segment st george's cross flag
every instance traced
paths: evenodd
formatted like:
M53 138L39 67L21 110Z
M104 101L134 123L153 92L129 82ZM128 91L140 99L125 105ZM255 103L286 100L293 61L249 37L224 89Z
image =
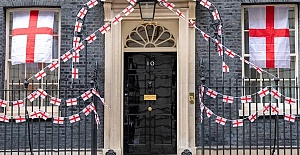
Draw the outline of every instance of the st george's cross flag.
M38 62L51 63L52 55L53 31L54 15L53 11L30 10L28 11L17 11L13 13L12 39L11 55L12 65L20 64L25 63L34 63Z
M262 7L254 7L248 9L249 19L249 44L250 62L251 62L261 68L290 68L290 53L289 32L288 11L288 7L282 6L266 6Z

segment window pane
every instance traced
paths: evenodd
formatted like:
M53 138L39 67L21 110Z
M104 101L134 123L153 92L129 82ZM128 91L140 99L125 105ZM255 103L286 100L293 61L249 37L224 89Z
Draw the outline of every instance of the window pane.
M290 31L290 41L289 39L290 43L290 51L291 53L295 53L295 31Z
M44 64L42 63L30 63L26 64L26 77L28 78L35 75L37 73L42 69L44 68ZM35 79L37 78L33 78L31 79L35 82L39 82Z
M16 82L20 80L20 81L24 81L25 79L24 80L25 74L25 65L20 64L18 65L11 65L11 62L8 62L9 68L10 68L9 72L9 76L10 78L8 82L12 82L12 81Z
M248 12L248 8L245 8L244 11L244 26L245 30L248 30L249 29L249 25Z
M289 20L289 28L291 29L295 29L295 14L294 9L295 8L291 7L289 9L289 18L288 16Z
M279 70L279 77L280 79L284 78L286 79L290 78L295 79L295 67L296 63L295 61L295 57L291 57L290 67L292 68L280 69Z
M249 54L249 32L244 32L244 38L245 36L244 40L245 44L244 42L245 47L244 51L245 49L245 54Z

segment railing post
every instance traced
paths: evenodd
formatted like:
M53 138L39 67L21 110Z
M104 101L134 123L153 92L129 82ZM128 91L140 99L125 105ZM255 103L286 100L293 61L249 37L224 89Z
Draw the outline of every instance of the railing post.
M97 124L95 122L95 116L96 114L94 113L91 119L92 123L91 121L92 128L91 126L91 154L93 155L97 155L97 126L96 128ZM96 63L93 77L92 78L90 81L91 88L93 88L97 89L97 63ZM95 106L95 107L97 111L97 106L96 99L97 98L93 97L93 102Z
M275 117L275 124L274 122L275 126L274 139L274 145L272 153L272 155L274 155L276 146L277 136L277 132L279 127L278 124L278 113ZM278 84L280 80L277 76L274 78L274 80L276 88L277 92L278 90ZM278 107L278 99L277 102L276 106ZM277 149L279 149L278 147Z
M31 155L35 155L34 154L32 150L32 148L30 136L30 129L29 114L27 108L28 104L27 106L27 100L25 100L25 115L27 127L27 129L26 128L25 126L25 152L26 154L26 134L27 134L26 130L29 130L28 131L28 139L30 150ZM25 94L25 96L27 96L29 83L26 78L23 84L24 84Z

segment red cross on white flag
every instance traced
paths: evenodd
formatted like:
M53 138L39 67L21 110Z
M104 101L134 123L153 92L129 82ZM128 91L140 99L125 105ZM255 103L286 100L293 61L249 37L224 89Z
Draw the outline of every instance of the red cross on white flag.
M226 48L225 53L227 55L232 58L234 58L236 54L231 50Z
M218 93L217 92L209 88L208 89L206 93L206 95L207 95L213 98L217 98L216 97Z
M249 116L248 117L248 118L250 122L254 122L257 118L257 113L254 113Z
M290 38L289 31L289 20L288 16L289 12L289 7L279 6L267 6L263 7L252 7L248 9L249 21L249 45L250 61L255 64L261 68L290 68L290 49L289 36Z
M119 14L117 15L112 19L112 22L115 26L117 24L123 19L121 15Z
M221 56L223 55L223 45L216 39L214 39L215 44L216 42L217 47L217 51L220 57Z
M94 33L92 34L85 39L89 44L93 42L97 39L96 35Z
M0 115L0 122L4 122L8 123L9 121L9 116L7 115Z
M87 2L87 5L89 8L90 9L98 4L98 1L96 0L89 0L91 1Z
M80 37L74 37L73 40L73 48L75 48L79 45L80 41Z
M88 106L90 107L92 111L96 113L96 108L94 104L95 103L92 103Z
M218 28L218 35L221 36L222 34L222 25L219 25Z
M26 120L25 116L15 116L14 118L17 124L18 123L26 122Z
M50 71L54 71L55 69L59 67L59 62L57 61L55 61L53 62L46 67L48 67Z
M75 47L74 51L77 52L79 52L85 48L85 46L82 41L77 47Z
M213 113L210 109L206 108L205 110L206 110L207 117L210 118L213 114Z
M190 27L196 28L195 21L194 21L191 19L187 20L189 21Z
M202 35L206 41L209 41L210 36L205 33L202 31L201 32Z
M33 102L37 97L38 99L38 96L36 92L32 92L31 94L27 96L27 99L31 102Z
M296 117L294 116L296 115L291 114L287 114L284 116L284 120L292 122L295 122Z
M79 61L80 56L79 52L73 52L72 56L72 60L74 63L78 63Z
M253 68L260 74L264 71L259 67L254 65Z
M224 125L226 124L227 119L223 118L219 116L218 115L215 122L219 124Z
M95 116L95 121L97 126L97 130L100 123L99 115L96 113Z
M77 68L76 68L72 68L72 78L74 79L78 79L78 73L79 75L78 70Z
M66 100L66 105L68 106L72 106L77 105L77 98L71 98Z
M248 95L240 97L241 98L241 102L244 103L248 103L252 102L252 100L251 95Z
M6 107L8 102L4 100L0 99L0 107Z
M98 97L98 98L102 98L101 97L99 93L96 89L93 88L92 91L92 93Z
M270 94L278 100L279 100L281 96L281 92L280 94L276 89L272 88Z
M50 115L49 114L49 113L42 111L39 113L41 114L41 118L45 120L47 120Z
M62 61L65 62L69 60L71 57L72 59L72 55L70 51L67 52L61 56Z
M296 99L288 97L285 97L284 103L287 104L294 105L296 103ZM1 106L1 101L0 104Z
M75 32L81 32L82 28L82 24L83 26L82 22L78 22L78 20L75 24Z
M107 22L106 24L102 26L99 30L102 34L106 33L109 29L110 31L110 26Z
M271 106L268 104L266 104L263 108L263 113L264 113L268 112Z
M80 117L79 114L75 114L71 116L69 116L70 123L74 123L78 121L80 121Z
M127 16L134 10L133 6L130 5L122 11L125 15L126 16Z
M265 87L265 88L260 90L258 93L258 94L261 98L269 94L270 93L267 87Z
M207 0L201 0L200 3L200 4L208 9L210 8L211 4L212 3Z
M54 105L60 106L61 102L61 99L53 97L50 98L50 103Z
M92 97L93 95L91 91L87 91L81 95L81 98L85 101Z
M64 117L53 117L53 123L56 124L64 124Z
M220 18L218 11L219 10L214 10L212 13L214 20L219 20Z
M279 108L275 105L277 104L272 104L271 107L271 112L276 115L280 114L279 113Z
M243 125L243 119L239 119L232 121L233 128L234 127L244 126Z
M37 91L36 91L38 95L44 99L45 99L45 98L48 94L42 89L37 89Z
M12 65L26 63L37 63L35 62L51 63L52 55L53 34L54 16L54 11L31 10L27 11L23 10L21 11L17 11L13 12L12 40L11 55Z
M132 6L136 6L135 5L137 1L138 0L127 0Z
M33 119L37 118L41 116L41 111L37 110L35 111L34 111L30 113L30 117Z
M201 98L203 98L204 90L205 89L204 86L200 86L199 91L199 99L200 103L203 103L203 99Z
M228 64L227 66L225 62L222 62L222 71L225 72L229 72L229 69Z
M179 10L177 8L176 14L183 19L185 18L184 14Z
M86 116L90 114L91 111L92 113L92 108L91 110L90 105L87 106L82 110L83 112Z
M166 7L171 10L173 10L173 9L175 6L175 4L165 1L167 2L163 3L165 6Z
M223 95L223 102L228 103L233 103L234 97L225 95Z
M81 19L83 19L86 15L87 11L88 10L84 8L80 8L82 9L78 12L77 17Z
M43 70L39 71L36 75L35 73L35 78L38 80L40 80L44 77L46 76L46 72Z
M13 107L18 107L19 108L24 106L24 101L22 100L16 100L18 101L13 101Z

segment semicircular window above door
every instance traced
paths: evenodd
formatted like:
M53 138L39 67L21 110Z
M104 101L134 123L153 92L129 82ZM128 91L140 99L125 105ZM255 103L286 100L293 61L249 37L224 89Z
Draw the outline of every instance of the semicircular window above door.
M176 47L176 45L174 37L167 28L164 27L156 24L147 23L139 26L133 29L130 34L126 37L125 48L146 48L165 47Z

